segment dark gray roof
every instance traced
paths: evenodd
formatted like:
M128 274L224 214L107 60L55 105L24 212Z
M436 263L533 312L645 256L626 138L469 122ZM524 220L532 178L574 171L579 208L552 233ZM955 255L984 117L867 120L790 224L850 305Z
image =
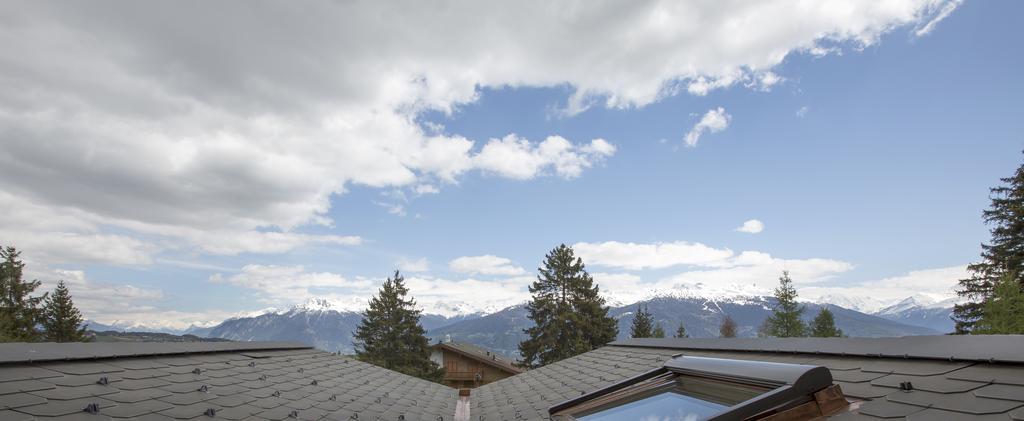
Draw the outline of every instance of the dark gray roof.
M452 420L457 397L454 389L297 344L234 342L230 343L0 344L0 420L41 419L113 419L167 420L198 418L212 408L216 419L349 419L356 413L359 419ZM474 389L471 398L471 419L482 421L547 419L550 406L614 384L660 366L675 356L684 355L818 365L827 367L848 398L858 399L853 410L834 419L963 419L1024 420L1024 336L940 336L934 337L879 339L644 339L620 341L600 349ZM899 391L899 384L910 381L914 391ZM99 415L88 415L87 406L98 410Z
M606 347L477 388L473 392L473 419L490 420L521 419L548 419L547 409L555 404L599 389L662 366L675 355L685 355L819 365L829 368L836 384L840 385L847 397L862 400L856 410L833 418L840 419L921 419L944 420L973 419L1024 420L1024 343L1024 336L936 336L928 337L873 339L850 338L808 339L636 339L615 342ZM899 383L912 382L914 390L909 392L899 391Z
M207 343L0 344L0 420L38 419L133 419L156 420L189 419L212 413L216 419L330 419L347 420L357 413L359 420L400 419L450 420L455 411L456 391L446 386L418 379L341 356L311 349L307 346L285 343L217 342ZM90 415L85 408L98 409L98 415Z
M443 342L433 346L448 349L458 353L475 359L505 371L515 374L523 372L524 370L516 366L513 361L494 352L472 344L456 342Z

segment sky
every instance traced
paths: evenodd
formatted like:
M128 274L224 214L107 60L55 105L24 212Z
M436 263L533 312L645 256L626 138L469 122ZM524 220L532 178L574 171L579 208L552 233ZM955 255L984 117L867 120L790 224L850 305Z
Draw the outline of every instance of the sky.
M772 1L363 2L228 2L124 3L4 2L0 12L0 243L20 248L28 273L49 288L65 279L87 319L178 328L294 305L319 296L358 311L384 278L400 268L422 309L443 314L494 310L525 301L544 254L560 244L572 245L611 302L625 304L659 293L723 296L768 292L787 269L805 299L858 302L867 310L911 296L934 301L947 299L989 235L979 216L988 203L988 189L1021 165L1024 133L1020 1L893 0L887 1Z

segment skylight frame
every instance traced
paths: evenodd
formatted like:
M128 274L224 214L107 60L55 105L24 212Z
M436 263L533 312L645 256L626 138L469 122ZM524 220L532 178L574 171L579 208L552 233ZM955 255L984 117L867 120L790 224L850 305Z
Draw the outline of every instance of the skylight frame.
M584 416L615 408L653 396L652 392L684 377L760 390L762 392L746 400L736 403L705 419L710 420L744 419L771 411L781 411L813 400L813 394L832 385L831 372L826 367L745 360L680 356L669 361L661 368L655 369L594 392L549 407L549 414L562 416L566 420L573 420L578 416ZM670 390L665 389L659 393L665 393Z

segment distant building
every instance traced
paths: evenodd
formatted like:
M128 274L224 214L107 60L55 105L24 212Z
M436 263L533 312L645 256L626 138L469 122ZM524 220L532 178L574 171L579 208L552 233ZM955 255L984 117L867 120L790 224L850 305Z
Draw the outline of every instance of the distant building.
M525 370L515 366L513 361L491 351L469 344L446 341L433 346L431 359L445 369L444 384L454 388L473 388L521 373Z

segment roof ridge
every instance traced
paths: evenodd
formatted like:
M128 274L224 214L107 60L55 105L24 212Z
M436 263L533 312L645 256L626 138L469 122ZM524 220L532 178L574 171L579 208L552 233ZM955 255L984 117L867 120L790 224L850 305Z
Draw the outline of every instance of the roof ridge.
M181 355L201 353L304 349L313 349L309 345L293 342L142 342L120 343L116 342L66 343L47 343L0 343L0 364L85 360L147 356Z

